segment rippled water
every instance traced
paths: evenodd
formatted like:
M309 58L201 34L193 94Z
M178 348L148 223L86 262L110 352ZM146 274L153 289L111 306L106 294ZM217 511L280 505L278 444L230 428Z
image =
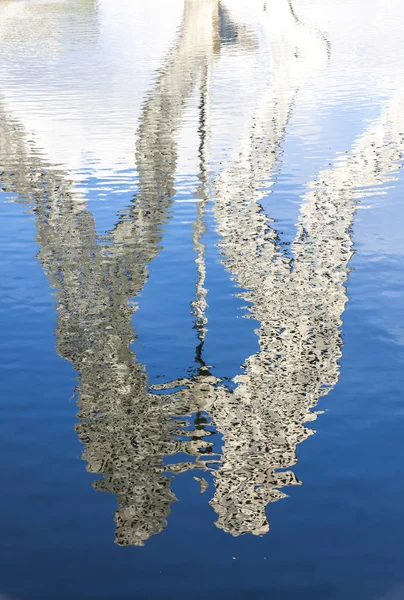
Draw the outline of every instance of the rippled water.
M403 233L404 72L402 64L404 6L400 0L136 0L0 0L0 23L1 399L0 591L22 600L163 599L396 600L404 598L403 549L404 538L403 389L404 380Z

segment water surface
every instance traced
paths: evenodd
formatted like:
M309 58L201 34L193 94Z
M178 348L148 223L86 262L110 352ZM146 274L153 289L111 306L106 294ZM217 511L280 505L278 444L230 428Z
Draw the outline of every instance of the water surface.
M0 0L0 39L1 383L0 439L2 476L0 590L19 599L157 599L208 598L393 600L404 596L402 548L404 540L402 433L403 428L404 334L403 214L404 78L401 63L403 9L402 2L310 0L249 1L233 0L135 0Z

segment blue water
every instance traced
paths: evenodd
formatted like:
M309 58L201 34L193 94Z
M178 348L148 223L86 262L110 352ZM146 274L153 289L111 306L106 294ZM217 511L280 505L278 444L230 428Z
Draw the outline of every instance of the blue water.
M273 600L398 600L404 597L402 548L404 540L402 433L404 426L403 198L404 104L400 57L402 5L396 0L386 12L378 0L339 3L337 14L332 0L269 3L207 0L135 1L4 1L0 5L0 398L0 460L3 486L0 498L0 593L16 600L242 599Z

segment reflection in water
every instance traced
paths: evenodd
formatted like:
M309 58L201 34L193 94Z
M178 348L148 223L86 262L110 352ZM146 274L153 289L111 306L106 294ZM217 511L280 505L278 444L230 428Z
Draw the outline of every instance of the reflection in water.
M282 281L275 268L276 247L275 234L270 227L258 201L269 192L264 187L269 175L275 169L286 126L297 90L314 64L324 62L327 56L327 44L317 34L301 30L287 4L281 3L267 11L266 26L271 59L268 79L246 133L237 146L235 162L217 176L213 187L214 209L218 231L222 238L222 248L229 269L244 289L251 290L245 297L253 303L252 316L262 323L259 355L247 359L245 375L235 379L236 388L233 392L215 380L209 373L188 384L188 392L182 392L192 398L194 409L208 411L224 441L219 469L214 471L216 491L211 503L218 515L217 526L235 535L245 533L264 534L269 528L265 513L266 504L283 496L277 488L297 481L292 472L275 472L276 469L294 464L294 448L307 434L296 435L286 405L280 411L275 407L285 401L299 414L298 398L294 400L288 397L285 382L278 381L280 366L273 360L285 349L273 347L276 328L264 326L270 315L276 316L269 300L274 278L278 280L280 293L288 282L285 276ZM271 379L275 379L274 390L270 393ZM283 258L286 270L290 269L287 260ZM296 338L290 342L296 346Z
M178 37L146 101L137 135L136 161L140 189L113 229L100 240L96 235L94 220L65 173L46 163L28 142L22 129L3 112L0 116L1 178L5 187L34 207L40 260L56 292L58 316L57 335L59 354L70 360L79 374L77 431L84 446L83 456L91 472L101 475L94 488L117 496L116 542L123 545L142 545L150 536L163 531L174 497L168 476L195 468L212 471L216 487L211 503L218 516L217 526L233 535L265 533L270 528L264 511L268 503L283 497L282 487L299 482L289 468L296 463L296 446L312 433L304 424L316 418L313 407L336 383L341 352L340 321L346 301L345 283L352 251L351 228L361 188L380 184L396 167L403 140L400 131L403 104L401 98L392 101L381 118L356 141L351 153L311 182L301 213L297 235L292 247L293 259L283 251L272 224L260 206L276 171L286 127L296 94L316 59L322 65L329 47L321 36L302 27L288 2L266 5L266 27L272 59L268 81L230 163L212 181L209 174L210 110L213 61L219 56L221 44L244 43L248 52L256 50L256 42L246 29L239 30L228 11L215 0L187 0ZM173 195L177 157L176 140L185 105L198 84L200 91L198 214L192 230L198 277L193 309L198 340L195 377L149 387L145 371L130 348L135 336L131 321L135 308L129 303L142 289L147 278L147 265L157 256ZM203 359L207 302L204 232L205 210L211 196L224 263L251 304L251 316L259 322L259 352L246 359L243 374L235 378L233 390L211 375ZM222 455L214 455L202 411L223 438ZM166 464L166 458L181 452L189 455L189 462ZM189 431L189 417L193 417L194 431ZM199 477L202 492L207 481Z
M341 342L340 333L341 317L346 301L345 283L352 251L351 229L358 199L366 193L358 189L383 183L385 174L397 168L403 141L399 126L402 119L398 102L391 104L382 117L355 143L350 156L339 162L335 168L321 172L309 186L302 209L296 238L292 246L293 260L284 254L268 219L255 201L246 192L245 182L249 180L253 190L259 182L252 172L258 161L253 152L217 179L215 208L226 264L243 288L250 291L244 295L252 304L251 315L260 322L259 337L260 351L247 359L244 374L236 378L238 385L225 401L215 401L212 410L213 418L224 439L223 456L216 478L216 491L212 504L219 515L218 526L236 535L247 532L263 533L269 529L264 510L267 503L283 497L280 487L298 483L294 474L283 469L296 464L296 446L313 432L303 425L317 417L312 410L321 396L327 394L337 381Z
M39 257L57 293L59 317L57 329L58 349L62 356L69 359L80 374L78 435L85 446L83 455L90 471L104 476L95 482L96 489L116 494L119 506L116 516L116 538L119 545L139 544L164 528L175 496L170 489L170 481L163 473L163 457L176 453L179 444L170 433L177 423L169 418L175 412L165 396L147 393L147 377L129 347L135 336L130 322L134 311L128 304L140 291L147 277L146 265L157 255L163 223L174 192L173 177L176 165L176 134L184 107L196 81L206 70L218 47L217 2L213 0L186 1L178 39L145 106L139 128L136 154L140 191L115 228L102 243L98 243L92 214L83 209L63 173L52 170L28 150L21 131L2 114L2 156L8 159L2 166L2 178L7 187L33 204L37 219Z

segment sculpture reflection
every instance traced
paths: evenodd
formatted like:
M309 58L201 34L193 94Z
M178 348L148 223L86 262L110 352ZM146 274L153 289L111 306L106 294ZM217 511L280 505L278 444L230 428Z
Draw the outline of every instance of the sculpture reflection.
M16 192L35 208L39 257L56 292L59 313L57 331L58 349L62 356L70 360L80 375L78 394L79 420L77 431L85 447L83 455L91 472L102 474L103 479L95 482L96 489L116 493L119 507L116 516L116 539L119 544L139 544L164 528L174 496L162 468L163 457L175 453L178 445L170 432L175 425L169 417L174 413L166 397L147 392L147 377L130 347L135 336L130 320L134 311L128 301L139 293L147 277L147 264L157 255L161 232L173 194L173 176L176 165L176 134L185 104L198 77L216 52L217 2L212 0L195 1L186 1L183 20L177 41L144 108L138 134L137 159L140 191L115 228L100 245L91 213L83 208L83 200L76 196L66 174L45 163L29 149L22 132L3 113L1 139L4 144L2 178L8 190Z
M213 61L218 57L222 43L245 43L248 53L257 51L257 41L245 28L239 37L236 22L217 0L187 0L178 37L146 101L137 134L136 163L139 176L139 191L116 225L101 241L97 236L93 217L66 174L47 163L26 141L23 130L3 112L0 118L1 178L6 188L34 207L40 260L56 293L58 316L57 330L58 350L79 372L77 432L84 446L83 456L90 472L103 476L94 483L96 489L117 495L116 542L122 545L139 545L164 529L174 497L169 476L197 468L212 472L216 488L211 503L217 514L217 526L233 535L248 533L259 535L268 531L266 504L284 497L283 486L299 483L290 468L296 463L296 447L312 433L304 424L317 418L313 407L336 384L341 351L340 320L347 300L345 286L352 249L351 229L361 187L377 185L397 166L402 146L402 98L393 100L382 117L357 140L350 155L314 179L305 198L291 258L285 254L270 220L259 205L274 181L287 122L299 87L313 68L314 54L321 65L330 49L322 37L301 28L287 1L266 7L266 28L272 60L257 106L230 163L212 181L209 173L210 111ZM195 376L151 387L131 347L135 336L131 321L135 309L130 301L140 293L148 275L147 266L157 255L173 197L177 153L176 140L186 102L200 84L200 165L197 215L193 232L198 278L193 304L197 341ZM251 304L251 316L259 322L259 351L246 359L243 375L234 378L234 390L212 376L203 360L207 301L204 232L205 209L212 202L225 265ZM214 455L202 411L223 438L222 454ZM176 453L187 453L189 462L175 462Z
M338 380L338 360L341 354L341 318L347 298L344 284L348 275L348 263L352 255L351 231L358 198L363 195L357 187L381 184L383 176L396 168L402 146L399 121L389 108L381 119L356 142L349 157L332 169L321 172L311 184L303 205L296 238L292 246L293 260L284 254L270 223L256 203L246 199L243 186L235 176L235 172L246 172L249 164L256 164L252 156L242 165L235 166L230 178L226 172L218 180L215 208L222 237L222 248L227 266L244 289L251 290L245 295L252 304L251 315L261 323L259 334L260 351L247 359L244 374L235 379L239 386L225 399L215 401L212 410L218 429L223 432L224 441L222 462L216 477L216 491L212 504L219 516L218 526L236 535L247 532L264 534L269 528L265 513L266 504L283 497L280 487L298 483L294 473L283 470L296 464L296 446L313 433L303 424L316 418L316 413L312 411L321 396L328 393ZM245 225L256 221L249 232Z

